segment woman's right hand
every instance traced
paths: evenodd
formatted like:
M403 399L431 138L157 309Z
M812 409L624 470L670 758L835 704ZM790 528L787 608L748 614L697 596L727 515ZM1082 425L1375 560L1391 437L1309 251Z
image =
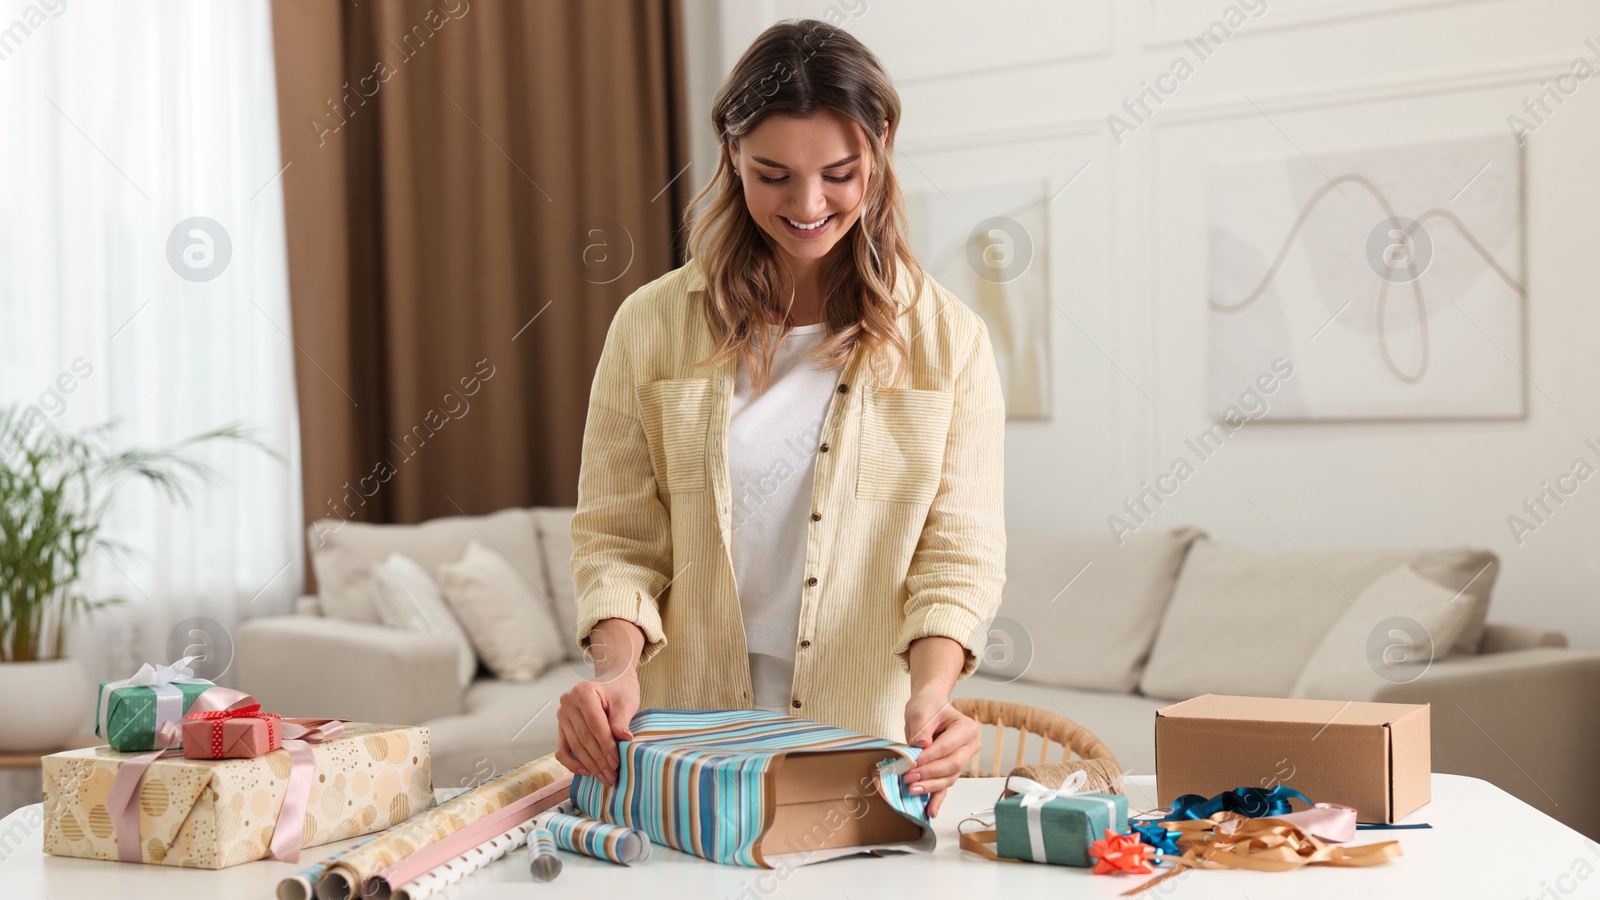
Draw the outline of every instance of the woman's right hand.
M619 761L617 741L633 739L629 724L640 705L640 689L635 664L643 638L634 623L608 618L591 631L591 648L597 667L596 677L581 682L561 695L559 702L557 761L576 774L598 777L607 785L616 783ZM632 649L613 658L605 649L611 645Z

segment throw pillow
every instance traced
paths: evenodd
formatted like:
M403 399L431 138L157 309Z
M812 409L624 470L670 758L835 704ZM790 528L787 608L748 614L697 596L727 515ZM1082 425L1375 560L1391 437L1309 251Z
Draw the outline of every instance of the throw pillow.
M575 583L572 575L571 560L574 550L571 525L575 507L536 507L532 509L538 527L539 543L543 558L545 582L549 587L549 598L555 617L561 628L565 655L569 661L584 662L587 658L576 640L577 604Z
M1454 653L1476 653L1497 567L1494 553L1467 547L1374 549L1354 548L1263 554L1203 539L1190 548L1140 681L1140 692L1154 698L1185 699L1207 693L1287 698L1312 652L1360 591L1399 565L1408 564L1420 575L1449 589L1468 610L1466 629L1455 641ZM1477 638L1467 637L1476 628Z
M373 601L385 626L405 631L446 637L456 645L458 653L458 681L462 688L470 684L477 671L478 659L469 638L444 600L433 578L413 560L401 554L391 553L385 560L373 568L371 578Z
M443 595L460 620L485 665L502 681L529 682L551 665L564 659L560 630L546 602L530 588L530 582L507 558L476 541L470 541L461 560L440 567L439 582Z
M520 572L525 573L538 592L549 592L538 580L543 575L533 513L524 508L507 508L487 515L455 516L433 519L413 525L373 524L335 519L321 519L308 526L307 537L323 615L336 619L376 623L381 621L369 588L370 570L391 553L401 553L414 560L437 581L438 567L460 559L469 540L479 540L504 553Z
M1445 658L1467 623L1471 609L1457 598L1457 593L1420 575L1408 565L1400 565L1364 588L1327 632L1302 671L1289 696L1299 698L1351 700L1372 699L1385 684L1410 682L1421 676L1431 662Z
M986 650L978 678L1004 682L1017 679L1069 688L1125 693L1133 692L1172 593L1186 551L1204 533L1191 527L1129 537L1120 544L1110 536L1068 537L1041 534L1022 529L1008 529L1006 578L1001 606L988 638L994 652ZM1030 639L1031 650L1021 659L1023 635ZM1022 636L1005 633L1020 625Z

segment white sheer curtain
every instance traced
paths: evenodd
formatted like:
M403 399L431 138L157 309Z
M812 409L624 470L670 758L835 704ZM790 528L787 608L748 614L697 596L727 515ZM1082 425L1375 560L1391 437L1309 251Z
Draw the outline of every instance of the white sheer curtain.
M282 461L242 444L210 444L198 455L222 472L218 486L198 489L192 507L173 506L145 486L127 489L109 520L109 536L134 547L132 555L95 560L90 594L124 596L130 601L79 628L70 647L92 678L126 677L142 661L166 660L170 647L209 643L219 655L242 617L287 610L303 578L297 418L289 321L272 38L267 0L216 2L92 2L88 0L3 0L0 4L0 403L38 404L64 431L116 418L120 443L159 447L236 420L253 429L283 457ZM196 616L216 622L174 635L174 628ZM174 229L197 216L219 224L227 239L203 222Z

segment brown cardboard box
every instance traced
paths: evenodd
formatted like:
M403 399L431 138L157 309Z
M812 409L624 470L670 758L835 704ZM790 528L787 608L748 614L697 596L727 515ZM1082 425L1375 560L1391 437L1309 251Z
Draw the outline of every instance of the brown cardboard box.
M1281 784L1299 791L1312 800L1354 807L1360 822L1393 824L1431 800L1429 705L1244 697L1207 694L1157 710L1155 731L1158 802L1165 806L1184 793L1209 797L1241 786L1271 788Z
M921 847L924 829L892 808L877 791L874 775L876 764L887 755L879 749L788 754L776 762L773 772L773 817L760 842L759 853L764 858L802 864L871 848L898 844Z

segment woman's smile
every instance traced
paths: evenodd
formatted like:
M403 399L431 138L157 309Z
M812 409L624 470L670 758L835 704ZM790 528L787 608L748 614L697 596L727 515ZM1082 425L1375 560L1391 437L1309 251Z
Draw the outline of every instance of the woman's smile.
M779 217L784 223L787 231L793 236L800 239L811 239L819 236L825 232L831 224L835 214L831 214L819 220L815 220L803 225L799 224L796 220L781 216Z

